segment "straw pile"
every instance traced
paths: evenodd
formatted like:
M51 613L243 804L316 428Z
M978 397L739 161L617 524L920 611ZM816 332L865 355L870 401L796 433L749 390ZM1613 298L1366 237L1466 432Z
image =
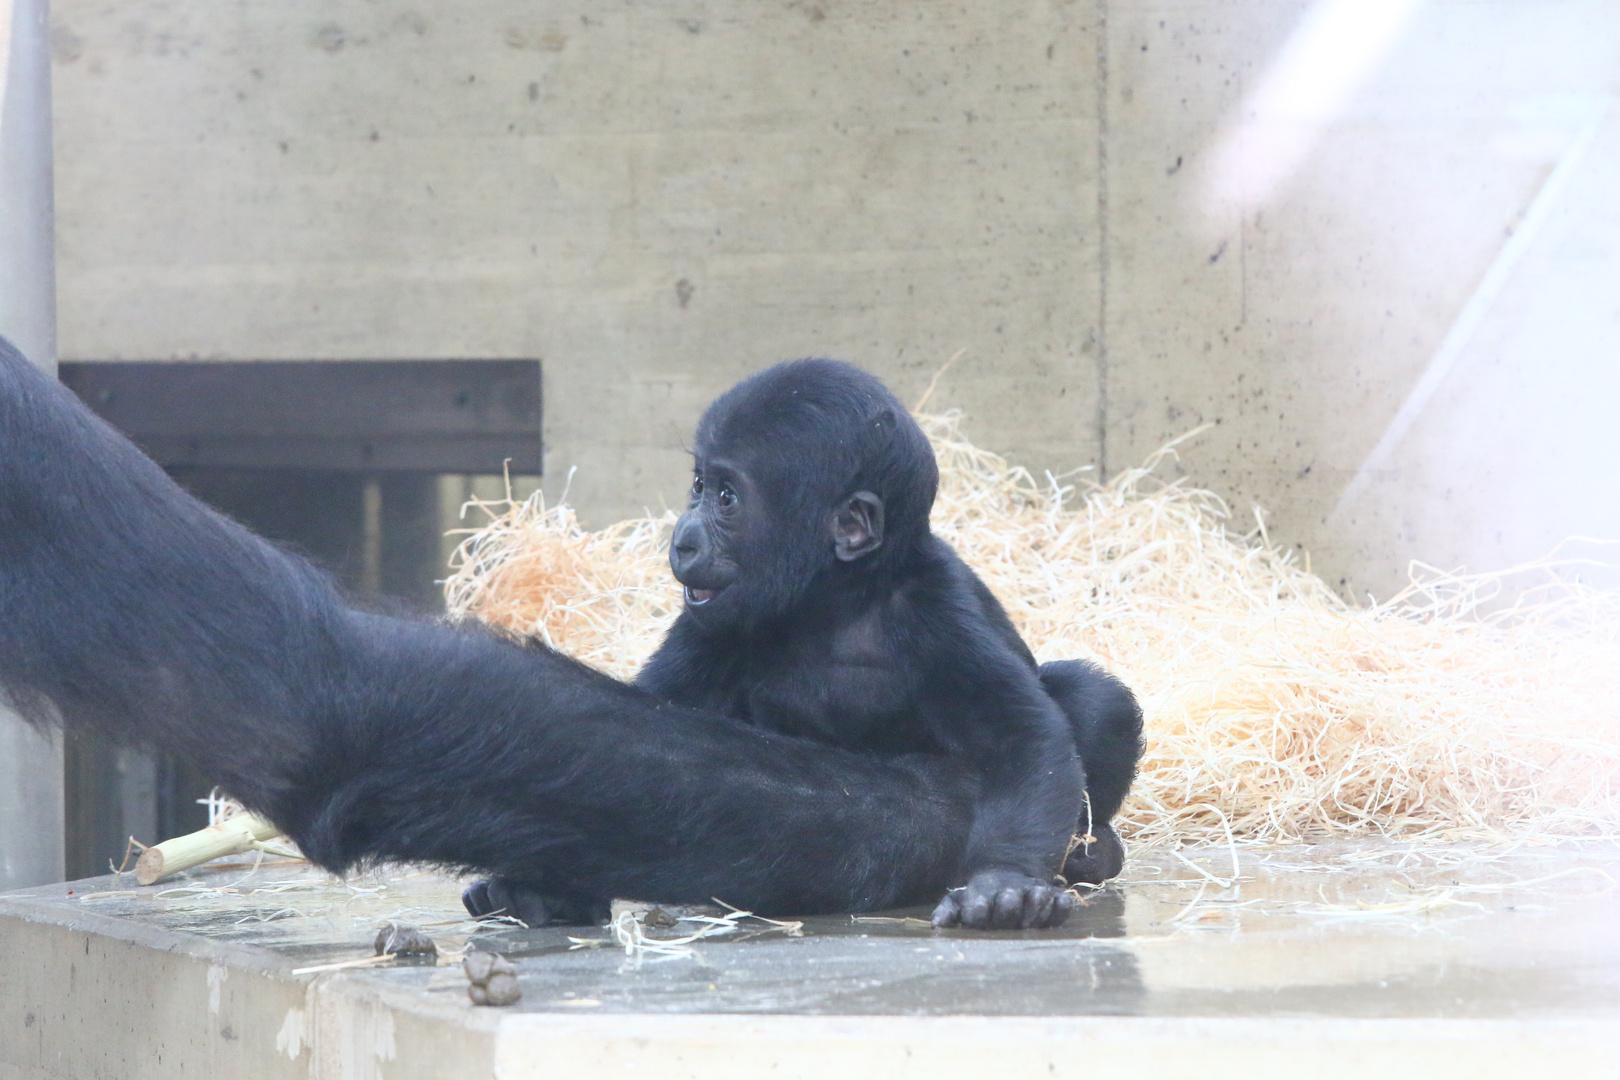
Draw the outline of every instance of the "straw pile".
M1620 834L1620 598L1558 581L1507 612L1484 618L1476 605L1502 583L1500 576L1466 579L1425 570L1401 596L1378 606L1354 608L1270 541L1261 522L1250 535L1234 535L1226 506L1211 492L1159 478L1174 446L1104 485L1042 480L965 441L949 416L919 418L935 444L942 477L933 527L985 578L1041 660L1081 656L1102 662L1136 689L1146 712L1148 751L1119 827L1133 842L1286 842L1330 836L1377 835L1406 840L1542 838ZM566 506L546 507L538 497L520 503L482 504L493 520L462 543L446 590L449 609L519 635L533 635L612 673L629 677L654 648L681 605L664 556L673 513L585 532Z

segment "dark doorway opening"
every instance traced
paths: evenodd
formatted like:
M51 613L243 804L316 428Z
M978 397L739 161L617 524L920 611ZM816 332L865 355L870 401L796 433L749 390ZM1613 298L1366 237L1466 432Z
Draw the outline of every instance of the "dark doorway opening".
M535 488L541 468L541 374L538 360L467 361L155 362L62 363L61 379L105 419L125 433L192 494L260 534L317 562L363 605L430 615L443 610L439 582L447 573L445 531L454 527L464 493L503 473L523 495ZM147 844L207 825L206 798L214 782L180 762L74 735L65 742L68 878L97 875L120 858L131 835Z

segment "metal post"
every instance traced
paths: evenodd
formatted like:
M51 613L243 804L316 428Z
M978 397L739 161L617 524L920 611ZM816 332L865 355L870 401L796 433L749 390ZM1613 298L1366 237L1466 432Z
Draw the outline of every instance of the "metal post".
M53 198L48 0L0 0L0 331L37 365L54 372L56 362ZM63 777L60 739L43 738L10 713L0 711L0 890L58 881L63 877Z

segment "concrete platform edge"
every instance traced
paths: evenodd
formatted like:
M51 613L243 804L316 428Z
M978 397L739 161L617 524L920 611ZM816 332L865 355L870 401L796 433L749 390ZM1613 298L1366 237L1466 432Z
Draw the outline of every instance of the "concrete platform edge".
M0 904L0 1080L64 1080L99 1076L132 1080L201 1074L245 1080L342 1077L348 1080L412 1077L484 1079L493 1074L494 1034L501 1017L448 998L440 1001L390 987L359 972L293 977L288 962L265 950L219 943L85 912L68 919L13 897Z
M502 1080L569 1080L633 1075L641 1080L740 1080L765 1076L789 1080L829 1077L935 1080L950 1077L1085 1077L1128 1074L1134 1080L1185 1077L1201 1080L1264 1080L1312 1075L1313 1080L1363 1079L1381 1070L1433 1080L1550 1075L1566 1078L1613 1075L1615 1047L1620 1046L1620 1023L1601 1021L1391 1020L1092 1017L1084 1018L938 1017L523 1015L505 1017L496 1036L495 1075Z

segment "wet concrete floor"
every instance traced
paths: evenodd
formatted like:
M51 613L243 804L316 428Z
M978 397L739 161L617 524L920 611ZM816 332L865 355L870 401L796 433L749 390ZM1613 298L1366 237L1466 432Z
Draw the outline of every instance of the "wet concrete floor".
M435 938L444 954L436 965L401 961L355 969L400 991L465 1004L466 979L453 957L469 943L502 952L518 962L523 998L514 1011L576 1013L713 1013L899 1016L1132 1016L1155 1017L1620 1020L1620 845L1592 843L1549 846L1406 845L1362 842L1268 848L1205 848L1134 855L1123 879L1093 894L1062 929L993 933L932 930L925 909L865 917L815 917L794 926L733 917L731 926L688 919L667 927L597 927L525 929L472 923L461 914L458 880L403 867L339 882L298 863L216 865L168 883L140 889L129 874L30 890L0 901L6 912L70 925L77 913L250 949L288 974L364 959L384 920L415 925Z

